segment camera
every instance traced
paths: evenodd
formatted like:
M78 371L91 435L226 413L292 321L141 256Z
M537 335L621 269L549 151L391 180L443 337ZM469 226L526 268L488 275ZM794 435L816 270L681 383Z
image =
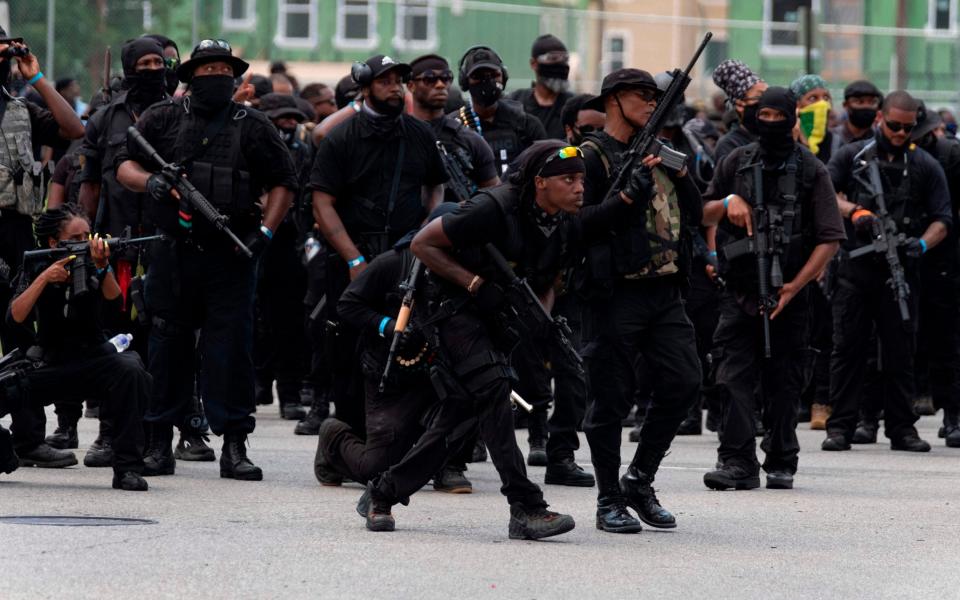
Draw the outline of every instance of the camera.
M10 46L4 50L0 54L0 58L6 58L23 57L27 56L30 52L29 48L27 47Z

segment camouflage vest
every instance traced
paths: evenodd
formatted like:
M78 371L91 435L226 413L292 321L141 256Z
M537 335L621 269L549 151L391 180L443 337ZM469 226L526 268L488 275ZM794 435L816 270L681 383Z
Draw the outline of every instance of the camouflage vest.
M645 221L650 248L650 261L648 265L635 274L625 275L627 279L651 277L673 274L680 271L677 263L681 232L681 218L679 205L674 184L663 169L655 167L652 171L656 193L650 203L647 217Z
M33 215L42 211L43 197L41 189L41 163L34 160L32 144L32 134L29 110L20 99L7 99L0 127L0 191L0 208L13 208L18 212L25 215Z

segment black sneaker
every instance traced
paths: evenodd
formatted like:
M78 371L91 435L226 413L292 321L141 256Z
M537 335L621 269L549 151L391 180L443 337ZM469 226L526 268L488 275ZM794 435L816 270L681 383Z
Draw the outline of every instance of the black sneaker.
M866 422L862 421L858 425L851 440L851 444L872 444L877 442L878 431L879 427L878 423L874 422Z
M910 433L898 439L891 439L890 446L892 450L915 452L921 453L930 451L931 447L929 443L921 439L916 433Z
M173 475L175 473L176 463L172 449L173 425L149 424L145 427L150 439L144 457L144 469L142 473L143 477Z
M548 463L545 475L545 483L552 485L562 485L576 487L593 487L595 484L595 479L593 475L587 472L575 462L573 458L565 458L558 461Z
M446 465L433 479L433 486L434 490L447 493L458 494L467 494L472 493L472 484L465 476L463 470L454 466Z
M51 447L45 443L42 443L33 449L19 455L19 466L24 467L53 468L63 468L75 465L78 463L77 459L74 453L64 450L59 450Z
M248 481L261 481L263 477L262 470L250 461L246 453L246 447L247 435L242 433L226 433L224 437L224 442L220 459L220 477Z
M319 429L318 443L314 461L314 470L315 476L322 486L340 486L343 482L343 476L332 467L324 450L326 444L330 437L337 434L338 432L350 428L346 424L334 418L329 418L324 420Z
M60 426L55 429L54 433L45 438L45 443L51 447L60 450L73 449L77 449L79 445L78 439L77 426Z
M203 434L187 431L181 431L179 440L174 452L174 458L178 460L204 462L208 462L216 460L215 451L207 445L209 438Z
M960 426L945 426L944 437L946 447L956 448L960 448Z
M89 468L97 468L112 467L114 458L114 451L111 443L109 439L105 439L101 436L92 443L84 457L83 464Z
M822 443L820 448L824 451L846 451L851 450L851 444L846 439L844 435L839 433L828 433L827 438Z
M785 471L772 471L766 475L766 489L793 489L793 475Z
M576 526L573 517L548 510L544 507L536 507L528 508L519 503L513 503L510 510L511 517L509 522L508 529L510 539L521 539L536 540L558 535L571 531Z
M662 507L652 486L653 478L631 466L620 480L620 490L624 497L628 506L636 511L641 521L652 527L663 529L671 529L676 528L676 519L671 513Z
M388 502L375 498L372 492L372 484L368 484L367 487L358 502L356 510L365 519L367 529L371 531L386 532L391 532L395 530L395 520L391 513L392 505Z
M643 530L642 523L629 512L624 498L620 496L599 497L596 515L596 529L613 533L637 533Z
M534 439L529 442L530 447L527 459L527 466L547 466L548 462L548 459L546 451L546 444L545 440L538 439Z
M477 439L476 443L472 451L471 459L470 463L477 463L486 462L488 458L488 454L485 446L481 439Z
M709 472L704 475L704 483L708 488L716 490L726 490L732 488L736 490L746 490L755 489L760 486L759 474L737 465L729 465L725 464L722 468Z
M127 491L148 491L148 483L140 474L128 471L123 473L115 472L113 477L112 486L115 489L119 489Z
M12 436L8 430L0 426L0 472L7 474L14 472L20 465L18 457L13 447Z

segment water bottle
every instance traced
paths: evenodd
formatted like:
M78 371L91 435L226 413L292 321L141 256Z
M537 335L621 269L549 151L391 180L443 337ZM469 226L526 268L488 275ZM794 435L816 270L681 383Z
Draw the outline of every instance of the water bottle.
M124 333L113 336L109 341L116 349L118 353L122 353L129 348L132 342L133 338L132 334Z
M318 253L320 249L320 243L312 233L308 235L308 236L304 244L304 249L306 261L309 263Z

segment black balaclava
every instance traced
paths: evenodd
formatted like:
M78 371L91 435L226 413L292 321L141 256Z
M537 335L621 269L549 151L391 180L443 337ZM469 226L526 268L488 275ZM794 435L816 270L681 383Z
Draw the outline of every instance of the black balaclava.
M227 75L206 75L198 77L194 76L190 81L191 99L191 106L200 113L208 115L219 112L231 102L235 85L234 77Z
M128 90L127 98L135 107L142 109L164 98L166 88L165 69L149 69L136 71L136 62L145 55L156 54L162 58L163 54L162 46L153 38L138 38L129 41L122 48L121 59L124 76L123 88Z
M166 91L168 95L172 96L175 92L180 82L175 69L180 65L179 49L176 43L170 38L161 34L145 34L143 37L154 39L159 43L164 50L169 47L173 47L177 55L176 62L172 67L164 55L165 69Z
M782 87L774 86L767 89L761 96L757 105L757 111L764 108L774 109L784 114L785 119L778 121L767 121L756 118L756 124L761 151L764 156L780 160L785 159L793 150L795 146L793 135L793 130L797 120L796 113L796 97L787 89Z

